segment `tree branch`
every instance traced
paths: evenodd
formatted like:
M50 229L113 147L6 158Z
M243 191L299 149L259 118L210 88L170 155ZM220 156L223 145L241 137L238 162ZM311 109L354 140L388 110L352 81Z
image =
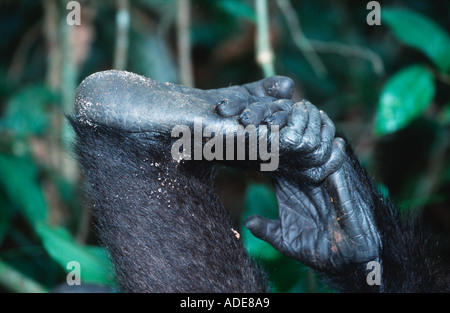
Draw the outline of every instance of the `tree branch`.
M256 49L256 59L258 64L262 67L265 77L267 77L275 75L274 62L274 55L270 43L270 38L267 3L267 0L256 0L257 26Z
M114 60L113 65L114 69L121 70L125 70L127 65L128 56L129 40L130 16L130 8L128 0L117 0L117 5L116 22L117 32L115 45Z
M180 70L180 84L187 86L194 86L194 79L191 56L191 43L190 39L191 17L191 0L177 0L177 34L178 56L178 62Z

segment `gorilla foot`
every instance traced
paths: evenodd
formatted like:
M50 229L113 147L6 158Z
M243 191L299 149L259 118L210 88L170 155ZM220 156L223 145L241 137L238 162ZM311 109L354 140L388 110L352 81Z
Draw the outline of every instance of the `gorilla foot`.
M239 125L235 119L218 117L214 110L214 105L223 99L238 99L242 102L250 102L267 98L271 99L292 97L293 81L289 77L275 76L240 86L234 86L212 90L203 90L167 83L162 83L130 72L111 70L93 74L84 80L78 87L75 97L75 113L78 121L85 124L100 124L128 132L153 132L169 134L175 125L188 125L192 130L194 118L202 118L205 126L212 126L214 131L218 131Z
M291 169L295 168L302 169L304 178L313 183L320 183L328 176L336 171L341 167L345 154L345 143L343 139L335 137L335 125L325 113L306 100L296 103L290 100L282 99L248 97L244 100L238 97L230 99L225 99L216 104L216 110L222 117L236 116L239 123L246 127L250 125L278 125L280 130L279 137L280 156L282 167Z

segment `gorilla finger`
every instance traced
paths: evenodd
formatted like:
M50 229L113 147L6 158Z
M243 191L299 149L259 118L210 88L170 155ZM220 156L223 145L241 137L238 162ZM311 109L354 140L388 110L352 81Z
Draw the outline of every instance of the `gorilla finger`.
M315 167L320 166L327 162L332 152L332 147L335 134L335 126L333 122L329 119L325 112L319 111L321 118L320 143L314 151L308 155L308 160L310 163L310 167Z
M297 132L303 136L303 134L306 129L308 123L309 115L307 111L307 101L303 100L295 104L292 108L292 111L290 116L288 122L293 129Z
M266 97L264 98L253 96L238 94L232 95L222 100L216 104L214 108L218 114L224 117L234 116L241 113L249 104L257 101L264 102L270 102L275 99L271 97Z
M319 145L314 151L310 152L305 156L305 160L304 161L307 166L311 168L321 167L323 165L330 159L332 152L333 142L331 141L321 141Z
M291 110L294 103L290 100L282 99L281 100L277 100L272 102L269 104L270 112L272 112L272 114L266 117L264 121L269 125L279 125L280 127L281 128L287 125L288 118Z
M307 113L307 109L305 101L300 101L302 102L295 103L292 108L291 113L288 118L286 127L281 130L280 136L281 144L287 144L291 148L295 149L300 144L307 126L309 117Z
M299 149L304 152L308 153L314 151L319 145L321 141L321 132L320 134L322 122L321 115L316 107L309 102L306 102L306 106L308 115L308 123L305 130Z
M270 96L279 99L291 99L293 94L293 90L294 82L291 78L282 76L272 76L259 81L243 85L251 95L259 96L261 97L266 96Z
M245 219L244 226L249 229L254 236L269 243L277 249L282 248L282 240L280 222L279 220L271 220L258 215L253 215Z
M327 162L323 165L318 167L313 167L306 171L306 175L310 180L312 182L317 184L323 182L327 177L335 172L340 168L341 168L345 158L345 142L342 138L337 137L333 141L332 149L330 157Z
M332 149L330 157L323 167L323 174L324 178L328 177L330 175L335 172L340 168L341 168L345 158L345 142L342 138L338 137L333 140Z
M240 113L246 108L246 104L242 102L234 103L230 103L230 99L226 98L217 103L215 107L214 107L216 111L220 116L224 117L228 117L236 115Z
M272 112L283 111L290 113L294 104L294 102L290 100L284 99L278 99L280 100L276 100L270 103L270 105Z
M281 76L273 76L263 80L263 87L266 92L266 95L274 97L278 99L291 99L293 94L294 81L290 78Z
M245 127L249 125L252 125L259 126L272 112L269 105L265 103L258 102L253 104L247 108L240 114L239 118L238 118L241 124Z
M274 113L265 119L265 122L269 125L279 125L280 127L280 129L285 126L287 125L288 117L289 117L289 113L285 111L279 111Z
M321 138L322 142L327 142L331 143L335 136L335 125L324 111L320 110L319 112L321 116Z

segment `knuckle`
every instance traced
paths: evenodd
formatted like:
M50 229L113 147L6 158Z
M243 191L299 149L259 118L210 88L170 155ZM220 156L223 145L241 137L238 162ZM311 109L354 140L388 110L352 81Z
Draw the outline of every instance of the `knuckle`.
M316 150L320 144L320 139L318 136L310 135L307 135L303 136L301 144L299 148L302 150L306 152L312 152Z
M311 153L311 159L314 160L315 166L324 165L331 155L331 152L330 145L327 144L323 142Z
M296 146L299 144L299 140L298 136L295 132L291 130L286 130L288 131L284 131L282 135L283 142L291 146Z

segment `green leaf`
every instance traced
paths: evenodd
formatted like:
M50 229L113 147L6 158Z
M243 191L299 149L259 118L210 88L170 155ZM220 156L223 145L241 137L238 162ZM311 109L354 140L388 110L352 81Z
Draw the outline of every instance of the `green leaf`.
M13 266L9 265L7 262L3 262L0 258L0 285L8 290L12 292L21 293L47 293L48 291L45 287L41 285L25 274L18 270Z
M407 9L383 8L382 13L382 21L386 23L391 29L397 38L403 43L409 46L417 49L421 51L433 61L437 67L446 72L450 72L450 38L447 32L432 20L421 14Z
M251 215L257 214L269 218L273 219L277 218L277 202L273 190L267 186L262 184L251 184L248 188L245 198L246 209L243 215L243 220L244 220ZM244 244L249 252L249 254L265 261L272 261L281 257L282 255L268 243L257 238L246 228L242 227L241 231Z
M34 85L22 89L11 98L8 102L4 113L2 119L0 119L0 129L7 129L12 131L19 136L24 136L28 134L42 134L49 124L50 122L50 116L47 111L48 107L47 104L56 100L54 95L50 90L43 86L39 85Z
M375 133L379 135L389 134L407 126L413 120L423 113L431 102L434 96L435 90L434 80L432 74L424 67L418 65L414 65L401 70L393 76L386 82L380 95L377 112L375 120Z
M67 271L71 271L71 268L67 269L67 264L72 261L76 261L80 264L81 278L81 282L100 284L110 285L114 283L113 279L114 273L112 265L107 255L103 249L99 247L85 246L76 243L70 234L63 228L52 227L45 224L38 224L37 231L41 239L44 247L48 254Z
M45 221L47 216L47 205L41 188L38 179L38 169L36 165L31 159L14 157L6 155L0 155L0 186L5 192L10 203L18 206L25 217L32 225Z

